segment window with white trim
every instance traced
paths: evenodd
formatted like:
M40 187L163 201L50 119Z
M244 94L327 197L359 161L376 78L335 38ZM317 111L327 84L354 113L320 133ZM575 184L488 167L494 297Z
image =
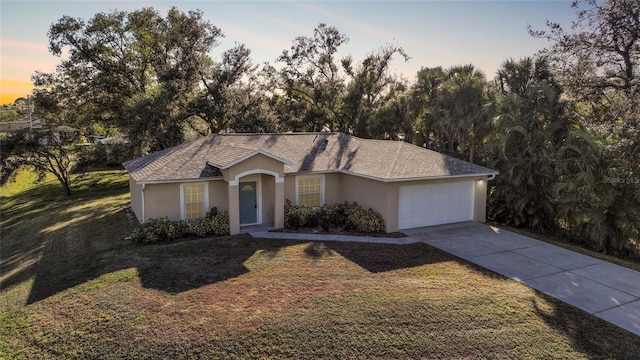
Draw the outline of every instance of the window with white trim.
M323 205L324 201L324 176L307 176L303 177L297 177L296 182L296 194L297 206L316 207Z
M199 183L195 184L181 184L181 198L182 208L181 214L183 219L203 218L208 210L208 193L206 184Z

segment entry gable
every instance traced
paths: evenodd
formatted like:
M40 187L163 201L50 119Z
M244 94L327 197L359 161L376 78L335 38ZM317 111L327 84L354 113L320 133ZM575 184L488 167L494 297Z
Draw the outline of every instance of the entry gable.
M288 160L284 159L262 150L256 150L247 153L234 159L230 159L225 163L219 164L208 162L213 166L220 168L226 181L230 182L236 182L242 176L260 173L270 174L280 181L284 178L285 166L292 164Z
M286 165L292 166L293 164L289 161L267 152L262 150L257 150L251 151L246 149L230 148L228 149L232 151L223 152L217 156L218 159L208 162L209 164L222 170L228 169L235 165L254 157L257 155L262 155L282 163ZM230 157L225 158L219 155L232 155L228 152L232 152L236 154L236 158ZM219 160L222 163L218 163Z

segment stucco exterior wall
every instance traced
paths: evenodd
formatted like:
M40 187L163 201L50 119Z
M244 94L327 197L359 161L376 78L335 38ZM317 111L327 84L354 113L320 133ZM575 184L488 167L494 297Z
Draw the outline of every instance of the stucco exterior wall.
M144 221L142 211L142 185L136 183L131 176L129 177L130 199L131 203L131 207L134 213L139 221Z
M262 223L271 223L274 221L275 191L275 179L273 176L266 174L262 174L261 179L262 210Z
M476 180L475 185L475 192L474 215L474 221L481 223L486 223L487 191L487 185L488 179L482 179Z
M259 169L272 171L278 173L280 177L284 177L284 165L282 162L261 154L257 154L252 157L236 164L223 172L226 181L233 181L237 175L249 171L253 171Z
M325 204L331 204L343 202L345 199L342 193L342 182L343 174L339 173L329 173L324 175L325 187Z
M217 207L219 211L224 211L228 210L228 195L227 182L220 180L215 181L209 181L209 208Z
M343 174L341 184L341 195L342 199L350 202L354 201L364 208L371 208L381 214L385 222L385 231L390 232L398 231L398 188L397 183L385 183L351 175Z
M296 176L292 175L287 175L284 179L284 196L285 200L289 200L292 202L291 203L295 205L295 186Z
M180 220L181 216L180 191L180 183L168 183L166 184L147 184L145 187L144 201L145 199L145 221L151 218L156 219L165 216L169 217L172 220Z

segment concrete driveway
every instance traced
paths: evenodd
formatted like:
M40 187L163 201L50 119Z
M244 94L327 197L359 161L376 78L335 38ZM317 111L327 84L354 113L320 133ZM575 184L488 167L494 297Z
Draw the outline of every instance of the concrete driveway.
M520 282L596 316L640 336L640 272L606 262L531 238L483 224L471 222L466 222L439 226L401 230L415 240L420 241Z

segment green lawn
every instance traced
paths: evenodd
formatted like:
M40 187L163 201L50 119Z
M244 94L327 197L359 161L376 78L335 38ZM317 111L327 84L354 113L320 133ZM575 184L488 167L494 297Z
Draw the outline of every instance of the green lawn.
M394 358L492 358L631 359L640 358L640 342L636 336L517 283L453 257L424 244L404 245L289 241L253 239L246 235L213 239L203 239L143 247L134 246L124 239L131 230L122 209L129 200L126 174L118 171L94 172L77 181L76 193L68 198L53 180L34 187L23 172L18 182L2 188L0 268L0 358L102 358L232 358Z

